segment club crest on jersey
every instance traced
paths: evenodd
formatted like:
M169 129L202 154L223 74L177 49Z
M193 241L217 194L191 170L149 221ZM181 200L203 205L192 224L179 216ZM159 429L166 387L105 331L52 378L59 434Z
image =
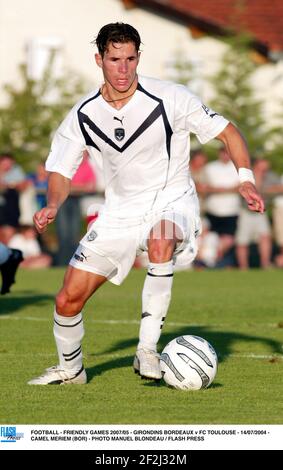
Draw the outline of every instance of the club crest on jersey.
M90 230L92 231L88 234L87 239L89 241L94 241L97 236L97 234L94 230Z
M114 133L116 140L121 141L124 139L125 135L125 130L122 128L116 128L114 131Z

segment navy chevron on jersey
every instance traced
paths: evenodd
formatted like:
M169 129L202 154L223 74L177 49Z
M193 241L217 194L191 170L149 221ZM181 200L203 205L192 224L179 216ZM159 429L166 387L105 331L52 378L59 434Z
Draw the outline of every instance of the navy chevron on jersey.
M74 106L56 132L46 164L46 170L53 172L57 172L71 179L82 160L83 151L88 150L89 154L102 162L106 188L105 195L106 199L105 206L108 212L122 216L140 215L158 206L160 201L169 200L189 190L194 190L194 186L190 180L188 169L190 146L189 133L194 133L202 144L216 137L229 124L226 119L204 106L201 101L184 86L151 78L139 76L137 89L131 99L118 111L103 99L99 89L93 91Z

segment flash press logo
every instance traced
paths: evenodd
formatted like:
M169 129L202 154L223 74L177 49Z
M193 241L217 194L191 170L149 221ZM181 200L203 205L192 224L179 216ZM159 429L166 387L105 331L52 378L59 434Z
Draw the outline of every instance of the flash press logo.
M16 428L15 426L10 426L4 427L6 426L1 426L0 429L0 434L1 440L0 442L15 442L18 440L19 440L24 437L24 433L17 433Z

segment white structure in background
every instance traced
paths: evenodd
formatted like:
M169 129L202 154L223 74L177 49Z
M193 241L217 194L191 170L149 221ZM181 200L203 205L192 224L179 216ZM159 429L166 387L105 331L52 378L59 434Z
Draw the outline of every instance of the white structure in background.
M63 43L61 38L57 37L36 37L27 41L27 71L29 78L36 81L42 79L43 75L53 56L54 56L52 63L52 75L56 78L61 78L63 71L63 60L62 53Z
M33 80L38 81L42 79L46 71L49 66L53 79L58 79L62 77L64 68L62 55L63 45L61 38L57 37L37 37L29 40L27 43L27 73L29 78ZM58 93L53 89L46 92L42 98L45 104L54 103L58 100Z
M183 24L141 8L125 9L121 0L47 0L0 0L0 105L4 105L6 96L3 90L4 83L20 84L18 65L28 60L31 76L39 78L50 51L54 48L58 51L54 72L59 74L61 66L85 77L94 87L101 83L102 77L94 61L93 55L96 50L91 43L100 28L105 24L110 22L123 21L132 24L139 30L142 40L142 56L138 73L168 79L168 63L172 62L177 50L181 50L192 64L195 71L192 85L206 103L211 97L211 90L205 78L215 72L226 46L220 41L210 36L204 36L197 39L193 38L188 28ZM276 81L280 64L263 64L258 70L255 77L255 88L266 102L266 119L272 114L273 109L282 97L282 78Z
M169 58L165 63L165 68L166 76L171 80L189 86L191 91L199 96L203 96L204 81L203 78L203 68L204 66L203 61L200 56L187 53L184 53L184 51L179 49L175 52L174 56Z

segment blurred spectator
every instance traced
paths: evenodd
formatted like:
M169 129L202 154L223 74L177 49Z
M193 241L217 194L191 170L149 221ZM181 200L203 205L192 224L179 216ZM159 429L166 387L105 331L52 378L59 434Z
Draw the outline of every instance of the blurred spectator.
M197 240L198 244L198 252L196 258L194 262L194 267L199 268L214 268L218 260L219 240L220 242L219 236L217 233L210 230L210 224L207 218L202 218L202 231L200 235Z
M281 195L283 192L283 176L281 177L270 169L270 162L264 159L260 159L261 161L261 165L264 166L265 164L265 176L263 181L262 190L267 198L267 203L271 204L272 220L275 244L277 249L279 249L279 253L276 255L274 260L277 267L283 267L283 196Z
M20 267L29 268L41 268L48 267L52 264L52 259L50 255L46 254L41 251L40 245L37 239L37 234L35 228L32 226L23 226L19 228L19 232L13 235L9 242L8 246L11 248L21 250L24 259Z
M274 236L276 244L280 252L275 256L275 263L277 267L283 268L283 196L279 195L273 198L273 202L272 217L273 222ZM283 175L280 181L280 188L278 188L278 192L283 192Z
M15 283L15 275L18 268L23 258L21 251L14 249L10 249L4 244L0 242L0 269L2 278L1 295L9 293L11 285Z
M95 191L96 176L92 166L89 161L89 155L85 151L82 162L72 180L71 185L71 191L69 196L59 210L56 220L56 229L58 240L58 250L56 264L63 266L67 264L77 247L81 235L82 215L80 202L80 198Z
M240 209L240 197L238 193L239 180L237 172L225 148L220 148L219 153L218 160L208 163L205 167L204 172L206 184L206 189L208 193L205 201L206 217L210 224L210 229L219 235L218 266L223 267L234 264L234 258L232 254L232 249L234 246L235 234L237 225L237 221Z
M205 167L207 163L208 159L206 155L203 151L199 149L192 152L189 164L190 173L196 186L196 188L199 198L201 215L204 211L204 198L206 194L207 190L206 180L205 173Z
M236 253L238 265L240 269L248 269L250 265L249 256L249 248L252 243L256 243L258 250L260 263L260 267L263 269L269 268L271 264L272 248L272 234L271 225L266 212L262 214L249 211L245 206L241 210L236 237ZM270 164L268 160L264 158L258 158L253 161L253 170L257 188L263 194L267 194L278 180L278 178L274 173L270 171Z
M21 189L22 188L21 184L25 181L25 174L21 167L15 162L13 155L7 153L3 153L5 154L0 155L0 167L1 183L10 188L17 188Z
M39 163L37 166L36 171L35 173L29 175L28 177L32 182L36 192L36 196L37 210L38 210L46 206L46 194L48 182L48 174L43 163Z
M20 209L19 225L29 225L33 224L33 216L37 208L36 199L36 192L32 182L27 178L22 188L19 193L19 211Z
M12 154L5 153L0 156L0 230L0 238L5 244L12 234L15 233L17 227L18 227L20 215L19 198L19 192L26 188L26 179L25 174L19 165L17 165Z

